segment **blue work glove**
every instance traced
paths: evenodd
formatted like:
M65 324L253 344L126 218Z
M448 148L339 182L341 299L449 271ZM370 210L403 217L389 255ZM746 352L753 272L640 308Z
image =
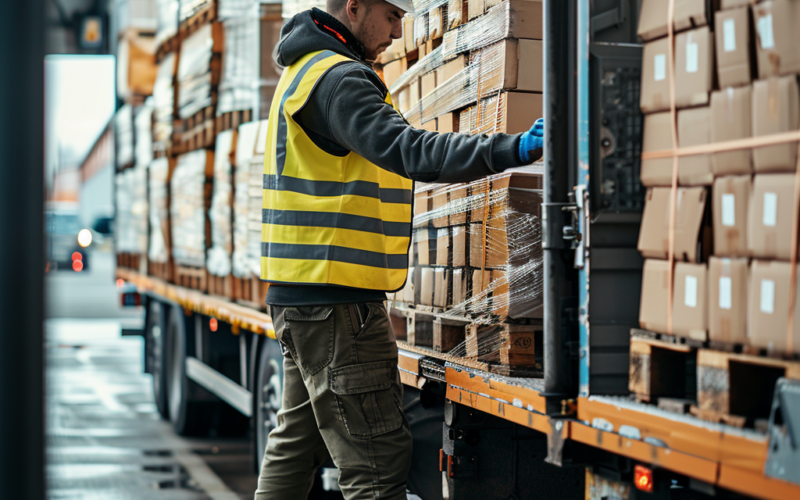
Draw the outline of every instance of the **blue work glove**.
M521 135L519 145L519 158L523 163L528 164L539 158L539 153L535 153L543 148L543 137L544 133L543 126L544 125L543 118L539 118L535 122L531 129Z

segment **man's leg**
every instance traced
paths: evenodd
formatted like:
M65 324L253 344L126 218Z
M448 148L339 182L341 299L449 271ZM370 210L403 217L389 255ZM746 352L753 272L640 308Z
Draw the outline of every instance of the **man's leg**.
M287 345L301 369L320 433L334 462L340 471L339 483L346 500L401 500L406 498L405 486L411 460L411 434L402 410L402 388L397 367L397 347L386 310L381 303L368 304L368 310L359 310L353 305L284 308Z
M270 433L255 496L255 500L301 500L306 498L313 484L316 469L328 458L326 446L318 430L310 400L300 371L294 360L288 355L284 357L284 374L282 406L277 416L278 427Z

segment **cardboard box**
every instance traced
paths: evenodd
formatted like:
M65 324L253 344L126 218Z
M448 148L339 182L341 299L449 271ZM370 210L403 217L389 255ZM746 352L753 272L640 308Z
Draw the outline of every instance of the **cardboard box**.
M430 215L439 215L435 218L431 220L434 227L441 228L448 226L448 217L446 205L448 204L449 196L449 186L444 186L434 190L432 194L432 209L433 213Z
M787 334L791 264L787 262L753 260L750 273L751 278L750 285L748 315L748 328L750 344L763 348L785 351ZM793 341L796 353L800 348L800 321L796 318L794 322ZM796 293L795 312L800 311L800 293Z
M719 91L713 92L711 98L711 142L715 143L752 137L752 94L750 86L735 88L729 88ZM749 174L752 170L752 149L711 154L712 171L716 176L726 175Z
M410 82L409 87L409 97L410 107L412 107L420 101L421 97L420 80L419 78L415 78Z
M467 216L469 199L467 199L468 193L468 185L466 184L452 185L449 192L451 209L450 208L449 224L454 226L467 223ZM454 120L458 115L453 114ZM440 120L440 128L442 122Z
M693 188L679 188L676 201L674 257L678 261L696 262L703 254L708 252L707 245L702 245L702 253L698 256L698 242L701 238L702 233L707 193L705 188L701 187ZM667 259L669 247L669 224L670 188L650 188L647 193L637 248L644 258Z
M432 40L440 37L444 34L445 18L444 6L440 6L429 11L428 31L428 37Z
M441 308L446 308L448 305L448 300L450 296L450 284L451 270L444 268L436 268L434 276L434 289L433 306Z
M639 21L637 33L643 40L647 41L666 36L668 32L667 22L668 12L668 2L661 0L643 0L641 4ZM675 0L673 27L675 32L708 24L706 14L706 0Z
M486 290L489 286L492 280L492 271L488 270L481 271L481 269L474 269L472 272L472 277L470 291L470 298L474 298Z
M415 268L410 266L408 274L405 285L402 291L402 301L406 303L414 303L415 295L414 279L415 273Z
M714 182L713 193L713 208L714 254L718 256L731 257L746 257L750 255L747 246L747 229L748 207L751 191L752 178L748 175L743 176L730 176L717 178Z
M467 57L463 54L461 54L453 60L447 62L437 69L437 79L438 85L440 85L452 78L467 66Z
M752 0L720 0L720 9L730 9L745 6L749 6L752 2Z
M415 230L415 240L417 244L417 263L420 265L434 265L437 261L437 233L435 228L430 227Z
M670 112L651 113L644 116L643 140L642 151L647 152L666 150L672 150L672 121ZM662 159L650 159L641 161L640 172L640 179L642 184L647 187L664 186L671 186L673 162L673 158L664 158Z
M453 285L452 298L452 305L457 306L464 303L468 299L467 280L467 273L465 269L461 268L454 268L452 271L452 281Z
M665 333L667 329L667 314L669 287L669 274L670 270L669 263L665 260L646 259L644 263L640 305L639 324L641 328L652 331Z
M404 46L406 53L412 52L416 47L414 36L414 24L415 16L412 14L406 14L403 19L403 32Z
M438 130L437 127L437 121L435 118L427 121L421 124L421 129L424 130L432 132L436 132Z
M800 129L800 99L796 77L792 76L756 81L753 85L752 108L752 131L754 137L792 131ZM757 148L753 149L753 167L756 172L771 172L792 171L796 170L797 154L797 143L788 144Z
M766 259L775 259L788 261L790 257L790 252L793 218L794 174L756 174L753 182L751 203L748 209L748 249L752 257Z
M397 60L405 56L405 41L402 35L401 37L393 40L390 46L381 53L376 61L384 65Z
M486 96L502 89L532 92L543 92L543 41L539 40L511 39L506 39L481 50L481 62L482 66L480 75L481 95Z
M509 38L543 40L543 2L540 0L509 0L502 5L487 12L487 14L497 16L495 21L503 21L507 29L502 35L502 38ZM493 7L499 3L497 0L479 0L479 2L485 1L487 7ZM469 9L473 8L470 4Z
M418 300L416 303L423 305L432 306L434 305L434 288L435 284L434 280L435 276L435 272L434 268L428 267L423 267L420 272L420 295Z
M531 285L536 279L538 270L529 265L518 266L512 265L506 270L496 270L492 272L495 288L492 295L492 312L498 316L516 319L534 319L543 317L543 297L541 290Z
M456 226L452 228L452 267L463 267L467 265L467 256L468 226Z
M449 113L437 117L437 129L439 133L449 133L458 131L458 113Z
M705 341L707 336L708 324L708 309L707 302L708 296L707 277L708 273L706 264L698 264L677 262L674 269L675 276L673 290L673 334L680 336Z
M152 95L158 69L155 60L156 47L154 37L140 35L134 30L127 30L118 44L117 55L117 93L122 97L128 97L132 95Z
M680 147L686 147L707 144L711 143L711 112L710 107L695 108L681 110L677 113L678 125L678 138ZM713 174L711 164L711 155L701 155L687 156L679 158L679 184L683 186L702 185L709 185L713 183Z
M755 28L757 61L759 78L800 73L800 29L800 4L795 0L770 0L752 6L753 22Z
M682 108L709 104L709 94L714 88L714 41L713 34L707 26L676 35L675 41L675 90L676 107Z
M733 86L748 85L752 80L749 11L747 7L728 10L718 11L715 16L717 72L719 87L724 88Z
M446 227L438 229L437 234L437 251L435 264L441 266L448 266L452 261L453 254L452 249L451 242L450 229Z
M500 97L500 103L498 107L496 94L491 97L480 100L481 112L469 113L469 119L472 123L466 128L471 134L487 133L485 134L502 133L513 134L527 132L536 118L543 116L543 94L520 92L501 92ZM462 126L463 116L460 120L460 129Z
M649 42L644 45L642 66L640 100L640 107L643 114L669 110L669 85L668 81L669 71L667 64L669 63L667 38Z
M485 5L484 0L474 0L469 2L468 3L468 20L472 20L480 16L484 13L485 9Z
M745 343L747 339L748 279L749 267L747 258L734 259L711 257L709 261L709 279L708 283L709 297L708 301L709 319L709 340L733 343Z
M425 74L420 78L421 86L421 93L422 99L435 90L437 81L436 80L436 74L435 70Z
M401 113L404 113L409 110L411 106L410 97L410 90L408 86L406 86L399 90L397 93L396 103Z
M414 198L414 217L416 218L431 211L432 209L432 190L425 190L421 190L415 191Z
M388 63L383 66L383 71L384 81L387 87L391 87L408 68L407 65L407 61L404 57Z

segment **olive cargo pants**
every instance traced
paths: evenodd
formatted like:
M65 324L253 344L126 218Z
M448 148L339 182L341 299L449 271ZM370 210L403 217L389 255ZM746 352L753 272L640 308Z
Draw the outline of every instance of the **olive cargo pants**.
M346 500L377 499L395 500L406 498L406 482L411 460L412 442L409 425L402 411L402 391L397 364L397 347L387 312L381 302L355 305L284 307L270 306L276 336L284 348L284 377L282 407L277 416L278 427L270 433L255 498L259 500L305 500L312 485L315 470L330 456L339 470L339 485Z

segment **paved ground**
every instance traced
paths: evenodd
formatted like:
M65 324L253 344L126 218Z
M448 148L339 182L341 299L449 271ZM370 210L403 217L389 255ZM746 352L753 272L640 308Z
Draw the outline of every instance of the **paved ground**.
M47 425L49 496L52 500L71 499L181 499L239 500L252 498L257 478L251 470L249 444L246 440L225 441L216 439L188 440L176 436L169 424L159 419L153 403L150 375L143 374L142 337L122 337L119 329L141 327L141 311L120 308L113 278L113 258L107 254L95 254L89 273L56 272L47 277L49 318L46 324L46 352L48 364Z

